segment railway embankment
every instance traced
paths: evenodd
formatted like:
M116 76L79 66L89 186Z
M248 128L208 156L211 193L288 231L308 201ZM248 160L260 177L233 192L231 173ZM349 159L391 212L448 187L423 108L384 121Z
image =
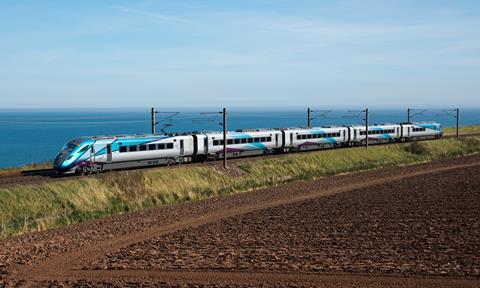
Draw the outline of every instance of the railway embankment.
M309 180L338 174L418 163L452 158L480 152L480 136L471 136L458 139L448 139L377 146L372 146L368 149L361 147L349 149L329 150L286 155L282 157L244 159L233 162L228 170L223 170L219 163L209 163L201 165L186 165L174 167L112 172L94 177L82 177L60 181L0 187L0 238L31 231L46 229L106 216L188 201L194 201L222 195L244 192L301 180Z

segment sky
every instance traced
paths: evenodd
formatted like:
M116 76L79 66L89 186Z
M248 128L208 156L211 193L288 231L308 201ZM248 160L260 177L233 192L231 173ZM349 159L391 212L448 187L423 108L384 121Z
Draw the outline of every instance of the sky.
M480 107L480 1L450 0L336 0L198 0L72 1L0 0L0 108L27 108L177 107L345 107Z

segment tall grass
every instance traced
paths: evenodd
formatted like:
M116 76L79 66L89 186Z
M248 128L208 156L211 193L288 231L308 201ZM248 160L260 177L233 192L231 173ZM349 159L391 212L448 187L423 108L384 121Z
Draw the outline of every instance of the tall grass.
M480 125L470 125L472 126L467 126L459 127L459 133L460 135L464 134L469 134L480 133ZM456 133L456 128L454 127L447 127L449 128L444 128L444 135L455 135Z
M106 173L100 177L84 178L59 182L51 182L33 186L29 185L0 188L0 236L4 237L33 230L40 230L109 215L186 201L194 201L214 196L242 192L298 180L305 180L342 173L443 159L480 152L480 137L470 137L457 140L449 139L380 146L371 146L368 150L362 147L349 149L319 151L315 152L292 154L281 157L242 162L238 168L244 171L241 176L230 176L210 165L200 166L179 166L172 169L164 168Z

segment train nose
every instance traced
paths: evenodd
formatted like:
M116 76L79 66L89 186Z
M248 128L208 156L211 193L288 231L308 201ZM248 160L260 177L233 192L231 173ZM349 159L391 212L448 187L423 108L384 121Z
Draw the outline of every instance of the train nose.
M64 162L66 158L66 154L64 153L59 153L55 159L54 164L54 169L60 172L60 171L64 170L63 165Z

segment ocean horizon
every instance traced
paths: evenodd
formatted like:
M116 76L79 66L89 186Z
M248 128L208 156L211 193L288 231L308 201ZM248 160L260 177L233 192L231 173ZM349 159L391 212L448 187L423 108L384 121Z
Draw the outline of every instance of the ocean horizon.
M17 108L2 108L0 112L0 134L3 138L0 142L0 168L12 167L53 160L60 148L70 139L82 136L131 134L146 134L151 132L150 108L29 108L25 109ZM238 107L227 110L227 126L229 131L237 129L303 127L307 126L307 109L294 107L290 109L285 108L245 107ZM158 134L163 130L168 133L177 133L197 131L218 131L222 129L220 125L222 118L219 113L222 108L201 107L199 108L155 108L160 112L156 116L159 123L156 127ZM330 110L318 110L312 108L312 126L364 124L362 109L337 108ZM414 109L412 113L412 122L435 121L440 123L445 127L454 127L456 123L453 110L431 109ZM369 112L370 124L389 123L407 122L407 109L371 108ZM460 108L460 126L464 126L480 124L480 108ZM209 111L212 114L201 114Z

